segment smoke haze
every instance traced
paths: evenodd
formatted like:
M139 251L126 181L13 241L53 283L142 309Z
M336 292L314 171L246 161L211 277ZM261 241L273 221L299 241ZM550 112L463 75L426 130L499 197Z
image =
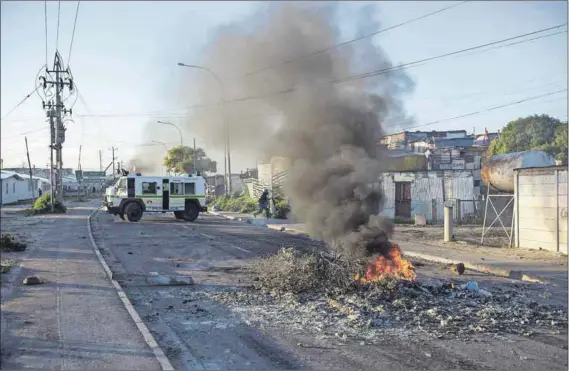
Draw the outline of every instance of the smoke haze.
M366 252L383 252L392 228L390 223L377 216L383 198L377 187L370 186L377 181L383 163L378 144L388 122L405 117L400 97L413 89L412 81L401 71L334 84L330 81L393 66L385 53L368 38L310 57L279 64L297 56L305 55L342 42L336 18L341 3L284 3L274 2L263 6L251 17L218 29L203 51L199 64L217 72L224 83L226 101L247 98L227 104L232 154L266 160L272 156L285 156L294 159L284 189L296 217L306 224L311 235L322 238L344 254L360 255ZM198 92L201 100L214 106L196 110L194 115L186 124L210 146L219 149L223 149L223 116L219 105L220 91L212 75L197 71L189 71L192 89ZM377 30L381 26L373 20L374 7L364 7L356 19L349 20L357 29L356 37ZM246 76L250 71L263 71Z

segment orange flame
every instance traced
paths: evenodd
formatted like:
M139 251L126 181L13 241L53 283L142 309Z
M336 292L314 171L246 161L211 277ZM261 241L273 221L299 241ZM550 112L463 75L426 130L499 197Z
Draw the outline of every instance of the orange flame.
M386 256L380 256L369 264L365 276L360 278L357 274L356 279L363 283L380 280L387 278L394 278L404 280L415 280L416 276L413 265L407 260L402 257L401 250L398 244L392 244L392 247Z

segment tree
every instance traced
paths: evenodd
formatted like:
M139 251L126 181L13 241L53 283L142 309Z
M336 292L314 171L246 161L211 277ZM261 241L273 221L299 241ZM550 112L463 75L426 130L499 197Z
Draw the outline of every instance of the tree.
M164 159L164 164L169 171L176 173L194 173L194 149L186 146L177 146L169 149L167 155ZM196 169L202 172L216 172L216 162L208 158L207 157L205 151L201 148L196 148Z
M494 140L490 145L488 151L489 155L493 155L532 150L542 150L553 156L565 165L567 164L567 159L568 141L567 136L568 124L550 116L546 115L532 115L509 122L502 131L499 138Z

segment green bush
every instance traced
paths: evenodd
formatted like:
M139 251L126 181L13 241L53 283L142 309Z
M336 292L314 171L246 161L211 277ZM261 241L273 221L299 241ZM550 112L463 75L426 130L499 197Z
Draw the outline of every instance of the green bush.
M238 197L231 197L223 196L219 197L213 202L213 206L217 206L221 211L225 211L245 213L252 213L258 210L258 200L249 197L245 195L242 195ZM279 198L274 199L275 212L272 217L280 219L286 219L287 215L290 211L290 207L287 201Z
M51 213L51 193L45 193L40 197L36 199L34 203L32 209L37 214ZM64 213L67 211L65 207L62 203L55 199L54 206L54 213Z
M291 211L290 206L287 201L283 199L276 198L274 199L275 207L275 212L273 216L274 218L279 219L287 219L287 214Z
M239 197L231 197L223 196L219 197L214 201L213 206L217 206L220 210L225 211L237 212L246 213L250 213L256 210L257 206L257 202L256 200L243 195Z
M242 207L240 211L242 213L252 213L258 210L258 201L252 198L246 197L244 200Z

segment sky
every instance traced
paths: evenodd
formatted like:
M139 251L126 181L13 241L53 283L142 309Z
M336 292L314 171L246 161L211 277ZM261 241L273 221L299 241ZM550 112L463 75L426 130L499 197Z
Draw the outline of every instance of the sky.
M191 105L202 103L183 96L190 74L205 72L178 67L176 62L195 63L217 27L239 21L260 7L260 2L247 2L85 1L80 4L73 44L70 48L77 2L65 1L60 4L58 37L58 1L2 1L1 6L0 92L1 96L1 156L5 167L20 166L26 159L25 139L27 135L31 163L43 168L49 161L49 133L40 99L35 93L5 118L8 113L34 89L36 76L46 61L46 43L49 66L57 49L70 67L80 95L73 107L73 121L68 123L63 152L64 167L77 167L81 145L81 165L84 170L99 170L100 158L104 168L111 162L111 147L117 148L116 156L125 162L141 151L149 156L165 156L165 146L149 143L144 134L145 126L156 125L160 128L153 140L163 142L169 147L179 144L179 135L174 127L157 124L158 119L182 125L184 144L190 144L193 136L190 125L183 118ZM406 69L415 84L414 92L404 98L405 107L413 119L412 130L465 130L478 133L498 130L516 118L534 114L546 114L567 121L567 91L458 119L447 119L562 90L567 88L567 26L548 33L565 32L533 41L487 51L472 52L431 61ZM387 53L394 64L407 63L567 23L567 1L478 2L474 1L374 36L373 41ZM454 2L394 2L378 2L375 16L383 29L448 6ZM343 40L354 38L351 20L366 2L346 2L338 20ZM255 166L257 160L232 152L232 169L234 173ZM220 164L224 162L222 149L205 147L206 153ZM387 133L401 131L402 127L384 128ZM204 146L204 138L196 137L197 147ZM44 21L47 14L47 40Z

